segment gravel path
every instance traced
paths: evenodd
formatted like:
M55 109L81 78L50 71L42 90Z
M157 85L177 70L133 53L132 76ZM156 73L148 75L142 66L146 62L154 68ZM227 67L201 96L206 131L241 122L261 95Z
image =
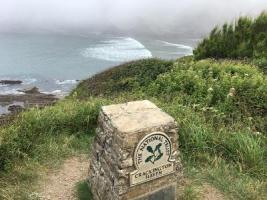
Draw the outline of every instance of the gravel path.
M49 174L48 175L41 188L41 199L44 200L73 200L77 199L76 197L76 193L75 189L76 184L86 179L87 175L89 162L86 156L81 156L83 157L73 157L66 160L63 165L60 169L54 171Z

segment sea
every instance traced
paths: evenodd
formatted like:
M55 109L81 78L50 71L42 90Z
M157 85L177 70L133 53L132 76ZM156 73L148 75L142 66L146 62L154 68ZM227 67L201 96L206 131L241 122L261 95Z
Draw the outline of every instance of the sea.
M0 85L0 95L15 94L22 94L21 90L28 89L34 86L38 87L41 92L53 94L59 96L65 96L82 80L92 76L95 74L122 63L138 59L155 57L165 59L175 59L187 55L191 55L194 47L197 43L198 39L190 38L167 38L137 37L96 33L84 34L61 34L3 33L0 36L0 80L20 80L24 82L19 85Z

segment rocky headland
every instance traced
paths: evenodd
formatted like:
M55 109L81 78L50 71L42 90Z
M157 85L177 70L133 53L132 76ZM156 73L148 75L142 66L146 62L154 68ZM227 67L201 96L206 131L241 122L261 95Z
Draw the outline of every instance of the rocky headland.
M53 105L58 99L55 95L49 94L41 93L37 87L33 87L33 88L23 90L19 90L20 94L6 94L0 95L0 126L6 123L12 119L20 112L24 110L32 107L36 107L40 108L44 107L48 105ZM2 80L0 80L0 84L21 84L22 82L23 81Z

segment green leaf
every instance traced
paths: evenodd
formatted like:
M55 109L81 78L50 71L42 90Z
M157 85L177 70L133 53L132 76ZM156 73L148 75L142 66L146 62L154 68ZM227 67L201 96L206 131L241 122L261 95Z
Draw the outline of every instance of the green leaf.
M155 155L150 155L152 156L147 157L145 161L146 162L150 162L154 156Z
M155 161L159 160L163 155L163 153L160 153L155 159Z
M160 147L162 146L162 143L160 143L156 146L155 151L155 152L158 151L160 151Z
M151 153L154 153L153 148L151 146L147 146L147 151Z

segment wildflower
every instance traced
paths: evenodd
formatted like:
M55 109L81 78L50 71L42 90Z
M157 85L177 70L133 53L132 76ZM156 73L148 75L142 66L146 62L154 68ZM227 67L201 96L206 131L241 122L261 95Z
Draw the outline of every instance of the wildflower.
M211 92L213 92L213 88L211 87L206 91Z
M252 132L252 134L257 135L255 136L262 135L262 133L257 131L256 132Z
M236 93L236 92L235 88L230 88L229 92L227 96L229 98L230 97L234 97Z
M230 88L229 93L231 93L235 95L236 91L235 88Z

